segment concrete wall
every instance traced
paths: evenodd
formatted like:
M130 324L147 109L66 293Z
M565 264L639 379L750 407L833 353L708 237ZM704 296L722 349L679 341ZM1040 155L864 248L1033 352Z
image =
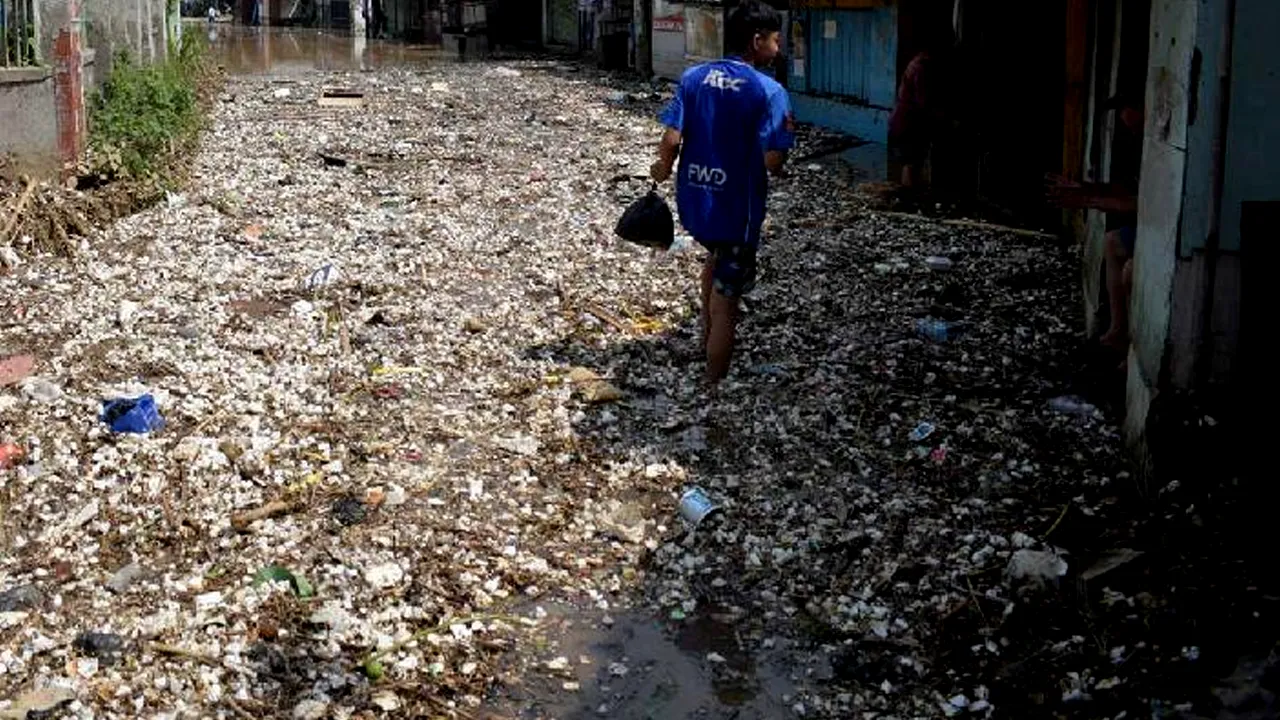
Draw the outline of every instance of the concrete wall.
M73 157L84 144L84 118L88 97L98 81L106 77L115 53L126 48L136 58L149 62L166 58L171 25L166 20L169 8L166 0L95 0L83 6L81 0L37 0L36 27L43 67L0 71L0 146L0 154L10 159L7 174L53 175L63 164L62 157ZM81 73L58 73L58 68L66 69L66 63L60 63L56 40L65 32L72 39L62 57L79 57Z
M9 159L3 170L6 175L28 174L34 176L48 176L56 173L58 166L58 151L52 71L45 67L14 69L0 69L0 127L5 129L0 134L0 155Z
M165 0L92 0L81 7L85 44L98 52L99 77L105 77L116 55L126 49L132 57L149 63L167 57L168 42L170 33ZM56 2L61 0L42 0Z

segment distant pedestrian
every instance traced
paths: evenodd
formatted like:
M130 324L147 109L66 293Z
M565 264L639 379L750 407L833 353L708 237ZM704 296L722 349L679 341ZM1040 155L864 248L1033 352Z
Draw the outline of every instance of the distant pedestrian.
M595 21L596 14L595 9L597 0L578 0L579 37L579 53L590 53L594 51Z
M218 11L215 4L211 3L207 10L207 18L209 23L211 24L215 22L218 16Z
M926 36L923 50L913 57L904 72L898 88L894 107L889 120L888 138L891 157L895 165L901 167L899 179L902 185L908 188L916 187L926 182L925 171L933 145L944 123L944 82L941 77L952 42L952 34L948 28L933 28Z
M753 287L756 275L756 255L766 210L768 172L779 173L794 142L793 126L787 93L773 78L756 68L767 67L778 54L782 18L774 9L756 0L745 0L728 15L725 41L730 53L724 59L695 66L684 73L674 98L660 117L666 129L650 174L658 183L670 178L678 154L681 168L677 179L677 204L682 225L709 253L702 272L702 337L707 359L705 379L712 385L727 376L734 344L740 298Z

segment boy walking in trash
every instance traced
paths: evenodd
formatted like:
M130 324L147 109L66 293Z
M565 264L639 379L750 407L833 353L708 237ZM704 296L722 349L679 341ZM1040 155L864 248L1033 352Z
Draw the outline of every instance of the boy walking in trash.
M788 96L777 82L756 68L768 66L778 54L781 17L774 9L756 0L745 0L729 14L726 26L727 58L696 66L685 72L673 99L660 118L666 129L650 174L656 182L663 182L670 177L678 155L677 204L682 225L709 253L702 272L702 338L707 360L705 380L712 385L727 376L734 343L740 297L755 285L756 259L766 208L768 172L779 173L795 140Z

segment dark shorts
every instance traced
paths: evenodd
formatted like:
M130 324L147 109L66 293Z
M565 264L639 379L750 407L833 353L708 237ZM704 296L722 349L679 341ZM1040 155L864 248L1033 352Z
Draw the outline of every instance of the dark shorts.
M757 250L755 246L738 243L714 243L698 240L698 242L712 254L709 262L713 263L712 279L714 291L728 298L740 298L754 288L757 274Z
M889 142L889 153L891 161L901 165L923 166L928 157L931 145L928 141L912 138L895 138Z
M1115 229L1118 235L1122 246L1126 254L1131 257L1133 256L1136 242L1136 227L1132 226L1125 226Z

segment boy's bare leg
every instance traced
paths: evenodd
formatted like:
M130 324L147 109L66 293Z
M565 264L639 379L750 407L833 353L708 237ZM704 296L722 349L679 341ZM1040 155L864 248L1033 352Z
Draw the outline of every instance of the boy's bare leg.
M718 292L711 292L709 303L709 328L706 347L707 363L705 382L713 386L727 376L735 340L738 304L738 299L727 297Z
M701 344L700 349L705 353L707 349L711 323L711 300L713 284L713 274L715 262L715 254L710 254L704 264L701 276Z

